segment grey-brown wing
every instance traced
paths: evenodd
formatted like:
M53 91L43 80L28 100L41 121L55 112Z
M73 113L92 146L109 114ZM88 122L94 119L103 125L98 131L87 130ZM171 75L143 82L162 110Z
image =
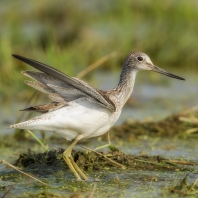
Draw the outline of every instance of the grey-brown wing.
M41 72L31 71L22 71L22 74L35 80L37 81L25 81L26 84L44 93L48 93L50 98L52 99L53 98L53 100L59 102L60 99L64 100L68 102L69 102L76 99L86 95L82 92L79 90L75 89L66 83L56 79L46 74ZM56 94L56 97L53 97L54 95L51 94ZM57 101L57 96L59 96L58 100Z
M12 56L26 63L43 72L49 76L61 81L67 84L83 93L87 96L104 106L112 111L114 111L116 110L115 105L102 91L98 90L91 86L86 83L82 83L82 81L80 81L65 74L47 65L34 60L30 59L17 55L14 55Z
M44 113L56 110L61 108L67 105L68 104L64 101L65 102L54 102L46 104L38 105L31 106L27 108L20 110L23 111L30 111Z
M53 93L55 92L43 84L37 81L32 81L26 80L24 81L25 83L26 84L40 91L40 92L47 93L48 94Z
M64 102L65 102L64 98L63 98L57 94L55 93L51 93L50 95L49 93L49 98L54 101L63 103Z

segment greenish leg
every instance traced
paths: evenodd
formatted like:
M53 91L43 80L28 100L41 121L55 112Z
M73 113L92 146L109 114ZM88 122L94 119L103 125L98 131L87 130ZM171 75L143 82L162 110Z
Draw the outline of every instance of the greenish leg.
M71 155L71 152L73 148L80 139L82 139L83 136L82 135L78 135L76 138L68 148L64 151L63 156L64 159L66 163L77 179L77 180L81 181L82 180L80 176L79 177L79 173L85 181L86 180L88 179L84 173L82 171L77 165L74 161Z

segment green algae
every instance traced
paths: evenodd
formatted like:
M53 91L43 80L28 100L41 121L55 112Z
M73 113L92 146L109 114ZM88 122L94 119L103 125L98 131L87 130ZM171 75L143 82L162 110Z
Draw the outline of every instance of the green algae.
M189 175L187 174L179 183L172 187L170 187L169 191L174 194L176 194L180 196L190 196L194 197L196 196L197 198L198 194L198 187L197 182L198 182L197 178L194 182L190 183L187 180L187 179Z

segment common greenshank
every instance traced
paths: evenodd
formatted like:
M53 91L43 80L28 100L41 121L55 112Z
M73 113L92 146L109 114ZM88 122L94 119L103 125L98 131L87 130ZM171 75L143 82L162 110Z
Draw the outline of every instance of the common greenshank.
M149 70L160 73L167 76L181 80L185 79L170 73L154 65L150 59L149 56L141 52L132 52L125 58L122 69L119 82L117 87L113 89L105 91L97 89L85 82L74 77L71 77L47 65L37 61L17 55L12 56L24 62L41 71L42 72L30 71L22 71L22 74L33 79L35 81L25 81L26 84L42 92L47 93L53 102L48 104L32 106L24 110L42 112L43 114L23 122L9 126L11 128L51 131L73 142L63 153L63 157L66 163L78 180L87 180L87 177L74 161L71 155L72 150L78 141L84 138L89 138L99 136L107 132L114 124L118 119L124 105L132 93L137 73L141 70Z

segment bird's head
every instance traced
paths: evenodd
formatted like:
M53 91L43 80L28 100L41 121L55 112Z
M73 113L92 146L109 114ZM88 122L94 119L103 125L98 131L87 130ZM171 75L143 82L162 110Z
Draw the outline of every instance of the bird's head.
M126 57L125 61L125 65L127 65L127 67L131 67L132 69L136 69L137 71L142 70L150 70L155 72L160 73L167 76L181 80L186 80L183 78L168 72L154 65L148 55L142 52L132 52Z

